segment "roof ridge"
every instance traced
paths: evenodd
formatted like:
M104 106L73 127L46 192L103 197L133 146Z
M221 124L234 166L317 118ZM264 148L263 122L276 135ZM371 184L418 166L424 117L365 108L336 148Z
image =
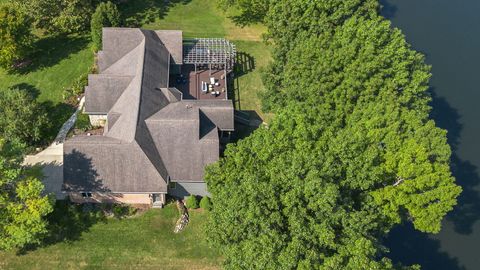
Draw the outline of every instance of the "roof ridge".
M125 57L131 53L139 48L142 44L145 39L145 37L141 40L139 44L130 50L128 51L119 58L114 62L110 65L108 67L104 68L103 72L100 74L115 74L113 73L109 73L109 69L110 70L123 60L125 59Z
M107 132L106 136L110 136L130 142L135 140L136 128L138 121L138 115L140 108L140 95L142 85L143 69L143 65L145 57L145 50L142 51L144 52L139 55L139 60L136 64L136 73L130 83L117 100L110 110L121 114L116 124ZM139 46L145 46L145 40L143 40ZM130 118L133 118L132 113L135 114L135 120ZM129 133L126 131L134 131ZM125 120L129 115L130 117ZM132 98L135 100L132 102Z

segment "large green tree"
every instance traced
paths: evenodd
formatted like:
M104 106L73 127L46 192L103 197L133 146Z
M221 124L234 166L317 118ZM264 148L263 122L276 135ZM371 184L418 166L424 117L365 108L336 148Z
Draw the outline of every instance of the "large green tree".
M43 29L52 34L71 33L84 32L88 30L91 16L93 14L95 5L98 1L94 0L25 0L12 0L15 2L29 10L35 22L35 27Z
M102 27L116 27L120 26L120 14L118 10L116 5L111 2L106 2L104 3L100 3L97 7L92 17L91 22L91 32L92 40L94 44L94 49L97 50L101 49L102 45Z
M13 69L15 61L23 59L28 53L31 46L32 36L31 32L32 20L21 8L11 4L2 4L0 7L0 66L8 70Z
M25 247L28 244L32 244L39 243L43 237L47 232L47 221L43 218L53 210L52 205L52 200L47 196L42 195L43 185L39 180L39 174L34 172L32 169L28 170L21 167L22 155L21 145L12 141L8 142L0 138L0 249L6 250Z
M50 125L45 108L37 103L33 95L25 90L14 88L8 88L6 89L0 89L0 136L7 138L14 138L30 145L41 141L45 130L49 128Z
M206 181L214 203L209 228L209 238L224 251L227 269L386 269L394 267L385 256L386 249L380 241L392 227L402 222L412 222L416 229L425 232L439 232L443 216L452 209L461 190L455 183L449 168L450 150L446 140L446 132L440 129L428 118L430 97L427 92L430 73L422 55L410 49L401 33L382 18L369 14L360 16L355 12L344 17L327 31L317 33L306 24L298 30L296 35L285 35L285 40L292 40L292 46L280 48L276 64L282 67L268 74L266 84L271 86L269 101L276 115L267 128L261 128L246 139L227 148L224 159L207 169ZM283 41L274 45L282 46ZM302 21L293 17L292 21ZM324 20L333 22L334 18Z

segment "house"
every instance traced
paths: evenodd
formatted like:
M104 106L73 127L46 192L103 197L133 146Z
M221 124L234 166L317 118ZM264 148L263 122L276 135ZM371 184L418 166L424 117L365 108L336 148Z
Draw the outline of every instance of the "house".
M206 196L208 193L203 179L205 166L219 159L221 142L234 130L234 111L232 101L228 99L227 85L235 55L235 46L224 39L205 39L183 40L182 31L156 31L131 28L103 28L103 47L97 56L98 74L90 74L85 92L85 113L89 115L92 125L103 127L103 133L99 135L84 134L72 137L64 143L64 178L63 189L73 202L116 202L162 206L165 202L166 194L181 198L190 194ZM201 87L209 80L208 92Z

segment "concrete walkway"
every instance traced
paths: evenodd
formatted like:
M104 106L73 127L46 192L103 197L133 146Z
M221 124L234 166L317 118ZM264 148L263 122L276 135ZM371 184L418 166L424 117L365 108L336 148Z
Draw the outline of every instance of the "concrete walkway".
M65 195L61 191L63 180L63 143L58 144L54 143L41 152L35 155L28 155L25 157L24 164L28 166L38 165L42 166L44 177L42 181L45 187L44 193L54 193L57 199L64 199Z
M77 118L77 115L83 107L85 98L84 100L84 96L81 100L77 109L72 115L64 124L60 130L55 140L51 145L41 152L35 155L27 155L24 161L24 165L28 166L39 165L43 167L44 178L42 180L45 187L45 193L54 193L57 199L65 199L65 194L61 192L61 189L63 181L63 144L69 131L74 125Z
M68 120L64 123L57 136L55 139L54 143L63 143L65 140L68 133L74 125L77 119L78 114L82 109L85 101L85 97L83 97L80 101L77 109Z

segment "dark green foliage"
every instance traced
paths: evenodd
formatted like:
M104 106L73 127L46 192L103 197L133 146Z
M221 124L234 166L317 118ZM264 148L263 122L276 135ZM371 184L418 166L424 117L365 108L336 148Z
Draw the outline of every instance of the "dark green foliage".
M88 114L80 113L77 115L77 119L75 125L75 129L77 129L83 132L84 132L91 129L92 128Z
M60 200L55 203L52 214L51 212L47 217L48 223L48 234L44 241L45 244L52 244L57 242L78 240L83 232L87 231L92 225L98 222L102 222L106 220L105 217L104 212L100 209L92 207L89 210L86 205L74 204L67 200Z
M248 138L227 147L224 159L207 169L206 180L215 204L208 227L209 238L224 251L227 269L393 269L381 240L392 227L403 222L411 222L419 231L435 233L439 231L443 217L452 209L461 190L455 183L449 168L451 151L446 139L446 132L436 127L433 121L429 120L430 98L427 92L430 70L422 55L412 50L399 30L391 28L389 23L376 15L377 1L277 1L269 10L265 21L275 45L274 62L263 78L268 91L264 95L264 105L276 113L268 128L259 128Z
M135 214L136 213L136 209L128 205L120 204L113 204L112 207L112 212L115 218L122 218L131 216Z
M68 87L64 88L63 99L66 101L71 101L71 100L76 98L84 92L85 87L88 83L88 73L85 73L80 76L74 81L70 87Z
M101 49L102 45L102 27L116 27L120 26L120 14L115 4L111 2L105 2L107 3L102 3L98 5L92 17L91 22L91 34L94 45L95 50Z
M274 42L276 46L273 56L274 60L263 76L266 91L262 93L262 109L269 111L274 111L275 104L279 105L283 101L275 94L283 76L283 64L286 60L288 52L293 48L301 45L305 37L321 37L331 35L333 31L347 19L353 17L373 18L377 16L378 4L378 0L357 0L335 1L324 0L312 2L308 0L296 0L292 1L276 1L271 6L266 16L265 21L268 28L267 38Z
M197 209L199 206L198 200L196 196L195 195L191 195L187 197L186 202L185 204L187 208L192 209Z
M0 137L0 250L20 249L30 244L39 244L47 232L47 223L44 217L52 211L52 199L42 194L43 186L39 179L42 176L39 168L27 169L21 166L22 159L23 145L13 141L7 141Z
M31 47L33 36L31 33L32 20L23 9L11 4L0 4L0 66L8 70L12 70L16 61L21 60L27 55Z
M44 108L37 103L32 93L15 88L0 89L0 136L6 138L15 138L30 145L38 142L42 139L42 135L49 126L49 122L47 118L47 114Z
M212 204L210 198L208 196L204 196L200 201L200 208L204 209L208 211L210 211L212 208Z
M36 27L46 30L49 34L72 33L78 33L87 31L94 8L97 1L91 0L25 0L12 0L29 11L34 20Z

